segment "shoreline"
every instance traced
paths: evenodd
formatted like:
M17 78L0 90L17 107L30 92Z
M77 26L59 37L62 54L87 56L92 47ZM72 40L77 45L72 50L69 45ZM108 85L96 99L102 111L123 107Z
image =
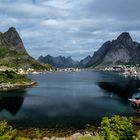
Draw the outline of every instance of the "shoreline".
M82 135L86 134L90 134L94 132L99 128L97 127L100 127L102 119L99 123L89 124L86 125L82 127L77 128L75 127L58 127L60 126L52 127L29 127L25 128L19 127L13 127L13 126L9 121L9 123L13 128L18 130L18 134L20 134L22 136L32 136L30 135L35 134L36 130L39 130L42 134L43 132L44 136L53 137L51 136L60 137L64 137L68 136L68 137L73 135L77 133L84 134ZM135 131L136 131L140 130L140 115L134 115L136 116L127 117L128 118L133 118L133 126ZM125 117L127 116L119 116L121 117ZM109 118L111 118L110 116Z
M96 124L90 125L86 125L85 127L81 128L76 128L70 127L66 128L62 127L62 128L57 127L53 128L47 128L33 127L25 129L17 128L12 127L12 128L17 130L17 136L22 137L30 138L32 140L36 138L38 140L46 140L45 138L47 138L47 140L58 139L65 140L79 140L80 137L86 137L90 138L95 137L99 129L97 129L101 126L102 120L97 126ZM132 122L131 122L133 126L132 128L135 132L139 132L140 128L140 120L139 116L135 116L134 118L133 116ZM130 117L128 117L124 119L123 116L119 116L117 117L122 117L122 120L123 118L125 122L129 121ZM109 119L111 119L110 117ZM124 125L123 127L125 127Z
M17 83L13 84L9 83L1 83L0 86L0 91L11 91L20 89L33 87L37 85L37 83L35 82L31 82L29 83Z

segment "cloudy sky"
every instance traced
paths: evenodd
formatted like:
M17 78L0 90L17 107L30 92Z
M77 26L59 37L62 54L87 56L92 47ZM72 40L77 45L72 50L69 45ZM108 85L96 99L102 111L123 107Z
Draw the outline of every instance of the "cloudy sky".
M16 27L22 38L24 43L27 50L32 56L36 58L41 55L45 55L50 54L54 56L62 55L65 56L72 56L73 58L78 60L88 55L92 55L94 51L98 49L105 41L115 39L121 32L126 31L130 33L134 40L140 41L140 0L0 0L0 31L5 32L8 28L12 26Z

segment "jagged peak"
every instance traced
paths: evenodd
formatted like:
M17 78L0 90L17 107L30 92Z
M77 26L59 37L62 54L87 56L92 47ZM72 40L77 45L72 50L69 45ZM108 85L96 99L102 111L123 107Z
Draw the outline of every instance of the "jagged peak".
M19 52L26 53L27 55L26 49L25 51L24 45L20 36L18 32L17 32L15 27L10 27L3 35L4 38L8 45L8 46L10 49L11 50Z
M38 57L40 58L38 59L44 58L42 55Z
M117 40L122 42L128 40L132 41L132 39L129 33L128 32L124 32L122 33L118 36Z
M52 57L49 53L46 57Z
M15 27L10 27L8 30L8 32L15 31L17 32Z
M18 38L18 40L19 38L21 42L21 39L15 27L11 27L3 34L6 36L12 36L13 38L13 36Z
M11 27L3 34L6 36L15 36L19 38L20 38L18 33L15 27Z

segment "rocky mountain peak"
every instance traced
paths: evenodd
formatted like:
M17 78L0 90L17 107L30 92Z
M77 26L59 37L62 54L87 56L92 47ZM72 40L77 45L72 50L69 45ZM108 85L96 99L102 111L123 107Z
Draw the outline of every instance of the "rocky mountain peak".
M7 32L16 32L17 34L16 28L14 27L10 27Z
M128 32L124 32L118 36L117 41L118 42L127 46L132 47L133 47L133 41L129 33Z
M11 27L7 30L9 31L7 31L3 34L5 41L8 45L10 50L13 50L18 52L27 53L24 47L22 40L19 35L15 28L13 27Z
M65 68L76 67L77 63L77 61L74 61L71 57L67 57L61 56L54 57L50 55L48 55L44 57L39 57L39 59L38 60L43 63L47 63L52 65L58 68Z
M139 64L140 62L140 44L136 42L133 41L129 33L128 32L124 32L120 34L117 39L110 42L107 42L102 45L98 50L99 51L95 52L90 61L87 65L87 67L90 66L96 67L100 66L98 67L103 66L103 67L115 65L124 64Z
M69 60L72 60L71 56L70 56L66 58Z
M4 66L16 69L22 68L25 69L32 68L38 70L44 70L52 68L51 66L43 65L41 64L29 55L26 51L24 47L24 45L21 38L20 37L16 29L17 28L11 27L5 32L4 33L0 32L0 66Z

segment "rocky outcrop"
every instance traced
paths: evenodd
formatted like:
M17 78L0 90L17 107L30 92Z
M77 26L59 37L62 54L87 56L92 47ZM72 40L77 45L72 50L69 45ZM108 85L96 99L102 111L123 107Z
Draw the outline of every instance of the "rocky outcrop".
M9 28L9 30L3 34L4 39L6 43L10 50L17 51L15 52L27 53L24 47L22 40L19 35L15 28L14 27L10 27L12 28Z
M42 56L41 55L38 59L39 62L43 63L47 63L54 66L58 68L64 68L77 67L78 62L73 60L71 57L66 57L68 58L60 56L56 57L50 56L52 55L48 55L44 57Z
M56 136L48 137L43 137L42 139L38 139L34 138L31 140L74 140L87 139L96 139L96 135L95 137L92 132L87 132L84 134L78 132L76 133L72 134L74 135L63 137L54 137Z
M27 53L24 47L22 40L19 35L15 28L13 27L12 27L8 29L9 30L4 33L0 33L0 48L7 48L13 51L24 53Z
M116 40L110 41L105 42L97 52L95 52L93 56L87 65L87 67L100 67L113 65L124 64L135 64L140 63L140 44L136 42L134 42L129 34L130 33L125 32L121 34Z
M26 50L24 46L23 42L18 33L14 27L10 27L9 30L4 33L1 33L0 31L0 66L6 66L14 68L22 68L26 69L28 68L39 69L49 69L49 66L44 66L46 65L41 64L29 55Z
M25 83L21 83L23 84L19 83L12 84L10 83L1 83L0 86L0 91L11 91L19 89L29 88L37 85L37 83L35 82L27 82Z

